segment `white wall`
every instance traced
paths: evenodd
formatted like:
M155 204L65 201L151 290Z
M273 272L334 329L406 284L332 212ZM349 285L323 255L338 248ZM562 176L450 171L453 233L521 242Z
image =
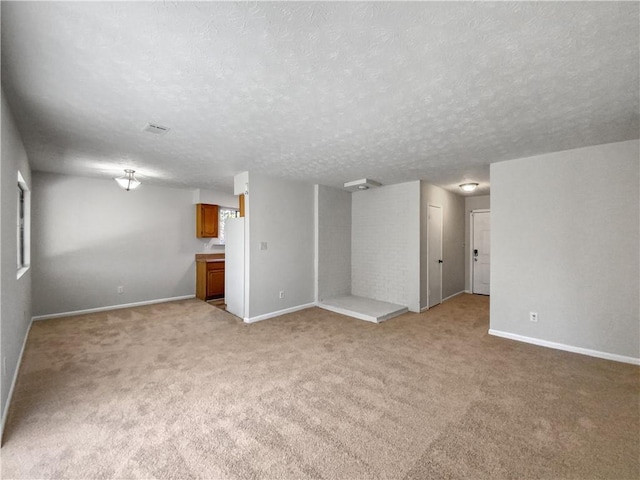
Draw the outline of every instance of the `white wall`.
M420 181L391 185L352 193L352 294L407 306L412 311L419 311L420 307Z
M491 165L492 254L491 261L491 330L499 332L636 359L640 357L639 265L640 165L638 140L589 147L499 163ZM539 313L538 323L530 322L527 317L531 311Z
M442 279L442 293L443 299L464 291L464 244L465 240L464 231L464 197L425 182L420 182L420 204L421 208L420 219L420 304L422 309L428 306L428 287L427 226L428 205L438 206L442 208L443 222L443 252Z
M470 272L471 250L473 244L473 240L471 237L471 225L470 220L472 211L483 209L490 209L490 195L485 195L483 196L465 197L465 251L464 255L465 271L465 291L471 292Z
M193 204L202 203L217 205L224 207L235 208L239 208L239 201L238 197L230 193L212 190L196 189L193 192Z
M17 176L19 170L32 194L34 190L31 178L31 174L27 156L13 117L2 91L1 96L1 155L0 178L1 214L0 227L0 261L1 265L0 284L0 326L2 362L0 366L1 378L1 400L0 405L3 428L7 411L9 394L16 371L21 350L26 337L31 318L31 290L32 268L17 280Z
M249 286L249 308L245 310L245 315L250 321L272 313L314 303L314 185L280 179L249 173L249 194L245 204L247 221L250 227L245 234L245 240L248 244L249 254L247 274ZM267 250L260 250L260 242L267 242ZM284 289L285 297L281 300L278 293Z
M193 190L156 187L144 184L135 191L127 192L119 188L112 179L99 179L35 172L33 176L33 238L35 239L33 253L33 315L38 316L190 295L195 294L195 271L194 254L203 250L202 241L195 237L195 209L193 205ZM116 290L119 285L124 286L124 294L118 294Z
M351 294L351 236L352 196L350 192L320 185L316 185L317 242L318 254L317 262L318 276L317 281L318 301Z

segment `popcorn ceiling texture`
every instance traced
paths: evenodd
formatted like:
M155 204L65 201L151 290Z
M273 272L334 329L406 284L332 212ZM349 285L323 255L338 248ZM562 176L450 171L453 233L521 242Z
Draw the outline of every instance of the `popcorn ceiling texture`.
M233 174L246 170L339 187L346 181L367 177L389 184L420 179L454 190L464 179L481 182L479 193L486 193L491 162L638 137L639 6L637 2L365 3L71 2L2 2L2 82L35 170L93 176L113 176L126 167L135 168L144 182L177 186L231 189ZM172 128L168 134L158 137L141 131L148 121Z

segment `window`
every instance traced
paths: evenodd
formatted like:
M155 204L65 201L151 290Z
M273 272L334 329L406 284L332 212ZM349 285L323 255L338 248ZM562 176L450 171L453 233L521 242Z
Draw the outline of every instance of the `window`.
M218 237L220 245L225 243L225 223L227 218L235 218L239 217L239 211L236 209L221 207L219 209L219 226Z
M24 226L24 214L25 191L23 187L18 182L18 194L17 231L18 239L17 265L18 269L22 268L26 265L25 258Z
M22 175L18 171L17 186L17 278L19 278L28 270L30 262L30 193Z

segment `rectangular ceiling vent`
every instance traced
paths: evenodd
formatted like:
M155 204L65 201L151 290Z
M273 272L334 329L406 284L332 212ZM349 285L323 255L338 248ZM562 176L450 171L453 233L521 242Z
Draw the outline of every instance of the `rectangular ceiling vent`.
M143 131L159 135L162 135L166 133L170 130L170 128L155 124L150 123L149 122L143 130Z

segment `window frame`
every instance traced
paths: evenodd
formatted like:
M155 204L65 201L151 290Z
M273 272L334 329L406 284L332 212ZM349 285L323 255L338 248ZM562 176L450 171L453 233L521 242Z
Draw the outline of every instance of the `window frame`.
M225 223L227 218L238 218L240 215L240 209L233 207L227 207L219 206L218 211L219 222L218 229L218 237L220 246L226 244L226 236ZM235 215L229 215L223 216L223 211L235 212Z
M16 238L17 242L16 246L17 274L18 279L24 275L30 268L30 218L31 214L30 195L30 191L21 173L18 170L17 179L17 205Z

